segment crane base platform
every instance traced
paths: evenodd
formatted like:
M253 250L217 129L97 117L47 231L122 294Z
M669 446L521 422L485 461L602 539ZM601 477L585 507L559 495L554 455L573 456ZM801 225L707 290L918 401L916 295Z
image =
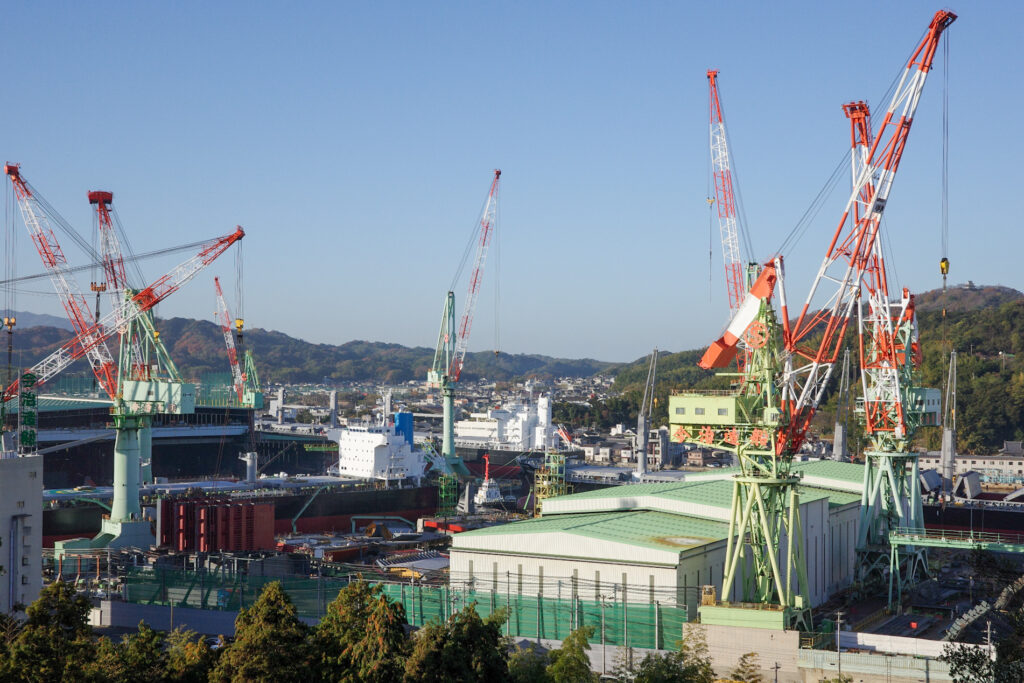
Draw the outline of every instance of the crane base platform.
M715 605L701 605L698 609L701 624L782 630L791 630L797 620L799 610L792 608L784 608L777 605L765 605L750 603L719 603Z

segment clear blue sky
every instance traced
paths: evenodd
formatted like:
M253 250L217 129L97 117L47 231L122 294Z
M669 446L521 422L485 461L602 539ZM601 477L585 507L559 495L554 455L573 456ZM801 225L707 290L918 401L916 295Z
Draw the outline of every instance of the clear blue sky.
M433 346L443 301L495 168L503 169L500 225L502 351L631 361L652 349L696 349L718 336L728 317L716 224L709 286L708 162L706 68L720 68L723 100L756 258L764 261L777 249L843 155L850 135L840 104L867 98L875 108L939 5L933 2L869 2L851 6L826 2L579 3L535 2L113 3L12 3L4 9L3 156L23 164L24 175L83 233L91 231L87 189L109 189L137 252L198 240L245 226L246 323L327 344L361 339ZM1016 204L1023 184L1021 3L965 3L950 31L950 280L1024 287L1021 260L1024 243ZM942 64L929 80L886 214L898 282L920 292L939 285ZM797 248L786 255L790 297L801 300L841 211L845 192L835 192ZM212 275L234 280L233 259L225 258L160 307L160 315L212 318ZM480 351L494 346L494 257L492 251L470 347ZM41 270L19 221L19 275ZM57 313L55 298L24 292L18 308ZM152 279L174 262L149 261L143 271Z

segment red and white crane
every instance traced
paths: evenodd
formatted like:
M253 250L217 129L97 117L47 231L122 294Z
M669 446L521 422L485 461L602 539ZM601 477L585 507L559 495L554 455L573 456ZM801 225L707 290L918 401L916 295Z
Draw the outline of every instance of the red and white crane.
M483 271L488 251L497 224L497 207L500 170L495 171L479 222L474 231L477 243L476 254L460 325L455 328L455 299L453 290L447 293L432 367L428 372L428 385L442 390L443 422L442 454L450 467L461 474L469 473L456 455L454 439L454 391L463 367L476 305L483 277ZM461 264L458 272L463 270Z
M119 305L34 366L31 371L36 377L36 386L46 382L74 362L86 355L97 345L104 345L105 340L117 332L118 320L123 325L141 316L193 278L236 242L246 235L240 226L234 232L205 242L199 252L132 296L122 299ZM0 401L5 402L18 395L19 382L15 381L5 389ZM113 398L117 395L115 378L115 390L107 393Z
M789 423L777 443L778 452L795 452L802 443L814 413L822 399L854 310L864 298L875 325L871 325L880 356L869 360L862 355L866 340L861 335L862 363L887 405L878 411L868 410L868 429L892 430L898 437L905 433L905 422L899 399L899 351L893 335L894 312L890 308L881 242L878 238L881 222L915 114L942 33L957 17L946 9L935 14L921 42L911 56L876 135L863 157L848 202L806 299L794 324L790 322L784 288L780 288L784 343L788 353L783 381L783 407L789 415ZM861 115L857 105L843 107L850 119ZM811 306L818 294L826 296L822 305ZM820 334L820 341L811 343Z
M740 249L736 195L733 182L727 138L719 92L717 70L707 70L709 89L710 151L715 194L722 247L722 252L730 312L734 316L742 303L746 290L744 279L744 266Z
M23 178L18 164L6 163L3 170L11 180L23 220L37 249L76 334L88 359L99 384L108 395L116 395L118 366L104 342L105 337L95 326L96 321L78 284L68 271L68 263L52 229L48 212L35 191Z
M455 351L452 363L451 374L457 382L463 366L474 315L482 280L487 255L494 231L496 227L498 190L501 171L495 170L494 175L480 220L478 241L473 269L469 280L467 296L455 343Z
M240 403L243 401L244 391L244 379L239 361L232 327L231 318L218 277L214 277L217 302L217 321L221 328L225 341L229 363L231 370L233 387Z

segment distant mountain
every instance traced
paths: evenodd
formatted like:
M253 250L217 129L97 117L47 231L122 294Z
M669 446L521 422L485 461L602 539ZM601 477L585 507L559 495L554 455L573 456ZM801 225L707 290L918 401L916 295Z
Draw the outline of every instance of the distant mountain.
M409 348L398 344L362 341L351 341L341 345L315 344L275 331L254 328L245 331L245 345L253 350L261 379L265 382L379 381L393 383L424 379L433 361L434 350L426 347ZM587 377L613 371L621 365L588 359L564 359L532 354L495 354L491 352L468 353L463 377L470 379L485 377L492 380L504 381L524 377L551 378L561 376ZM159 319L157 326L172 357L185 377L197 378L205 372L228 372L226 352L220 328L211 322L183 318ZM15 335L18 365L24 367L32 364L69 339L67 331L49 327L21 328L20 320ZM87 371L87 367L81 362L68 371Z
M975 310L999 306L1008 302L1024 299L1024 293L1009 287L997 286L976 286L971 282L947 288L944 299L942 289L935 289L915 296L917 311L941 311L944 301L947 312L958 312Z
M69 331L73 329L71 323L64 317L20 311L15 311L14 316L16 319L16 328L21 329L30 327L41 326L53 327Z

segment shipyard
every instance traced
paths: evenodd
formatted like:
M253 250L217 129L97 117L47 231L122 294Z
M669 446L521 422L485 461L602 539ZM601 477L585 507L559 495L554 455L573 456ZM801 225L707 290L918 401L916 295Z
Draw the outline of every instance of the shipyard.
M855 14L837 6L517 5L353 5L156 7L112 3L99 27L83 8L12 8L12 56L47 50L49 62L12 61L10 136L4 162L0 439L0 681L579 681L723 683L1011 682L1024 680L1024 285L1013 256L1024 247L1007 211L1024 142L1008 112L1018 111L1017 6L954 8L872 2Z

